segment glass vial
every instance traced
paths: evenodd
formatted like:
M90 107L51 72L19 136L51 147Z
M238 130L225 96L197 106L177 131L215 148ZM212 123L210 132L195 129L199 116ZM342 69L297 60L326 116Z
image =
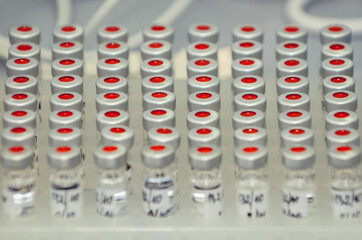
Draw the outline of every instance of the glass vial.
M313 148L305 145L306 146L295 146L283 149L282 155L282 159L285 170L283 186L282 192L283 196L283 213L287 216L294 218L305 218L311 216L315 209L315 173L313 168L315 160L315 152Z
M192 199L194 212L205 217L216 217L222 215L223 207L223 188L221 172L219 168L221 163L221 151L219 147L212 145L202 146L189 149L189 162L193 173L191 181L192 185Z
M338 146L328 149L328 158L329 164L332 168L331 175L330 189L332 197L332 206L335 217L341 219L355 219L361 217L362 183L362 178L360 169L361 157L361 153L360 148L352 145L347 146Z
M1 157L1 161L4 168L2 192L3 211L7 217L14 218L33 214L35 210L35 197L36 193L34 172L32 169L32 165L34 160L33 149L29 146L11 146L2 151Z
M82 214L83 196L83 185L81 179L81 153L79 147L61 146L50 148L48 152L48 163L52 171L50 177L50 204L52 216L58 218L73 218L78 217Z
M167 217L173 214L178 210L177 197L177 184L175 176L172 172L174 162L175 160L175 150L170 145L164 144L158 144L154 145L148 145L143 147L142 154L142 161L146 168L145 170L142 197L143 195L143 212L149 216L160 218L163 217Z
M111 218L119 216L123 214L127 211L128 203L128 188L129 183L127 174L126 173L127 150L125 146L118 144L112 145L105 145L97 147L94 152L94 160L99 169L99 173L96 185L96 203L97 213L102 216Z
M237 182L237 207L239 215L240 215L246 218L262 218L267 216L269 209L269 188L267 172L267 162L268 154L266 148L261 145L246 145L235 148L234 153L235 162L237 166L236 176Z

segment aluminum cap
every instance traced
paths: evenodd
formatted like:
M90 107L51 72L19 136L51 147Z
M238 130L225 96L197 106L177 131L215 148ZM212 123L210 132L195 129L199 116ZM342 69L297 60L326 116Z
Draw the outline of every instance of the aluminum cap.
M77 166L81 163L81 152L79 147L71 146L61 146L57 147L53 147L49 148L47 156L48 162L51 168L58 170L65 170L73 168Z
M114 58L112 57L127 59L129 58L129 48L127 44L128 43L117 41L108 41L99 44L97 50L98 59L109 58Z
M161 23L153 23L152 25L146 26L143 30L143 38L144 42L152 40L163 40L171 43L173 42L174 32L173 27L168 25L164 25Z
M106 126L123 125L129 126L129 114L126 112L122 110L118 109L109 109L105 110L99 111L96 117L96 122L97 130L100 131Z
M18 43L12 44L8 50L8 58L34 58L39 61L40 61L40 48L37 44L29 42L20 42Z
M249 145L245 145L237 147L234 150L234 154L235 162L239 168L247 169L248 170L261 168L265 166L267 162L268 156L267 150L264 146L256 144L253 144Z
M294 146L309 146L313 147L314 145L314 135L313 131L309 128L303 127L291 127L284 129L281 133L281 146L282 148Z
M172 59L172 47L171 43L161 40L152 40L143 43L140 48L142 59L145 60L151 58L159 58L159 57L167 59Z
M101 138L100 142L102 145L106 145L117 144L125 146L128 150L133 147L134 143L134 134L135 136L133 129L129 128L128 126L122 125L114 125L112 126L108 126L104 127L101 131Z
M96 92L97 94L110 92L119 91L124 93L128 93L128 83L127 79L119 75L108 75L98 79L96 82Z
M215 24L207 23L196 23L189 26L188 31L188 41L191 43L199 41L208 41L213 43L217 43L219 38L219 28Z
M83 43L84 33L83 29L81 26L72 24L74 25L59 25L54 28L53 33L53 42L68 41L77 41Z
M141 77L144 78L154 75L163 75L172 76L172 65L171 61L165 58L158 57L156 58L152 58L142 61L140 68Z
M145 130L149 130L154 127L162 126L175 127L175 115L174 111L171 110L166 108L153 108L155 109L151 109L144 111L142 116L143 118L143 127Z
M213 110L207 109L200 109L189 112L187 116L187 127L189 130L196 127L208 126L213 127L219 128L220 124L219 113Z
M189 162L191 166L192 169L197 170L210 170L215 168L219 168L220 165L222 160L222 154L221 150L218 146L210 145L202 145L204 146L194 147L189 149L189 153L188 154L189 158Z
M98 61L97 66L97 73L99 77L102 77L110 75L116 76L114 75L119 75L126 78L128 76L129 72L129 63L127 59L116 57L113 57L109 58L103 58Z
M1 161L5 169L6 168L12 170L20 170L31 166L33 162L34 156L34 155L32 147L28 146L20 145L14 145L16 146L11 146L3 150L1 156Z
M245 145L251 145L255 144L263 146L266 146L267 142L267 132L265 128L258 127L254 126L249 126L245 127L239 128L234 131L234 145L237 147Z
M249 75L263 76L263 62L259 59L251 57L245 57L243 58L239 58L235 59L232 63L232 77L235 78L242 76Z
M67 110L72 109L81 112L83 111L84 104L82 95L78 93L69 91L70 92L61 92L53 94L50 99L50 105L51 111L62 110Z
M49 118L49 125L50 129L61 127L75 127L81 129L82 129L83 122L82 115L79 111L75 110L58 110L50 113Z
M308 49L306 44L302 42L298 41L286 41L278 44L276 48L276 53L277 59L278 61L285 58L296 58L307 59L307 51Z
M331 75L346 75L352 77L354 72L354 65L352 60L347 58L328 58L322 61L321 71L321 75L323 79Z
M37 114L33 111L25 109L21 110L14 110L6 111L3 116L3 128L10 127L22 127L27 126L35 129L37 124Z
M220 146L221 144L221 133L219 129L218 128L205 126L206 127L199 127L191 129L188 133L188 143L189 147L193 147L211 145Z
M170 76L162 75L154 75L143 78L141 85L142 87L142 93L143 95L151 91L164 91L164 90L172 92L174 91L174 81Z
M282 77L277 80L277 91L278 95L279 95L290 92L298 92L306 94L309 94L309 81L306 77L299 75L287 75Z
M286 41L299 41L305 43L307 42L308 33L307 32L304 28L299 25L293 24L286 24L277 29L276 36L277 34L277 41L278 43Z
M359 165L361 161L361 152L360 148L352 145L347 145L345 146L337 146L332 148L328 150L328 161L331 166L335 168L353 168Z
M349 146L351 145L356 146L360 146L360 134L358 130L351 128L347 127L345 128L335 128L328 131L326 135L326 144L327 148L331 148L335 146Z
M102 93L97 95L96 98L96 108L98 112L103 110L112 109L120 109L126 111L128 111L129 100L128 95L122 92L110 92L106 93Z
M40 44L40 38L41 33L39 28L35 26L25 25L20 25L22 26L18 26L12 27L9 31L9 36L10 44L13 44L21 42L31 42L36 44Z
M262 44L257 41L249 40L239 40L241 41L234 42L231 47L232 54L232 58L235 59L241 58L250 57L261 59L262 59L263 52L263 48Z
M19 145L35 146L37 140L36 133L35 129L32 128L27 126L22 126L24 127L8 127L2 130L2 145L6 147L14 146Z
M234 26L232 34L233 36L233 42L235 42L239 40L253 40L257 41L261 43L263 42L263 35L264 31L263 30L259 25L251 24L244 24L242 25Z
M94 151L94 155L93 153L95 163L99 168L106 169L116 169L121 167L125 165L126 164L127 156L127 149L125 146L118 144L112 144L110 145L104 145L98 146Z
M232 84L232 88L234 93L234 95L245 92L257 92L263 94L265 94L265 80L261 77L254 75L247 75L241 77L235 78Z
M288 92L281 94L278 98L278 111L280 112L297 109L308 111L310 110L310 99L309 95L304 93L298 92Z
M162 144L167 144L171 145L176 151L179 148L181 140L181 135L179 131L176 128L164 126L159 126L161 127L155 127L150 129L147 134L148 143L149 145Z
M243 110L235 111L232 117L232 122L233 128L234 130L240 128L250 126L255 126L264 128L265 126L265 113L257 109L247 109Z
M357 110L358 100L356 94L350 91L344 90L346 91L334 90L336 91L331 91L324 96L324 108L326 112L330 112L330 111L346 109L347 110L355 111Z
M322 48L322 60L329 58L348 58L352 60L353 60L353 50L352 46L347 43L339 42L331 42L324 44Z
M6 66L7 76L10 77L16 75L23 75L25 74L30 75L36 77L39 75L39 63L37 59L29 57L31 58L12 58L8 60L7 59Z
M12 110L21 110L28 109L33 111L36 112L38 108L38 101L35 95L31 93L25 92L19 92L7 95L3 98L4 108L5 111Z
M217 54L218 50L217 45L211 42L205 41L196 41L198 42L194 42L188 45L187 50L187 59L190 60L196 58L211 58L217 60Z
M52 47L52 58L53 60L61 58L75 58L83 60L83 44L77 41L62 41L60 42L54 43Z
M218 76L218 63L215 59L211 58L203 57L205 58L195 58L188 61L187 66L187 74L188 78L190 78L196 75L205 75L205 74L209 75Z
M81 60L76 58L64 57L66 58L61 58L57 59L52 62L52 76L63 75L77 75L81 77L83 77L84 71L84 65L83 60Z
M334 128L343 127L350 127L356 129L358 129L359 123L359 118L358 114L352 111L346 110L336 110L328 113L325 118L325 127L327 131L328 131Z
M285 147L282 151L282 160L284 165L288 168L292 170L299 170L309 168L313 166L315 161L315 152L313 148L314 147L303 145L301 146L293 146L286 148Z
M304 127L311 128L311 124L312 120L311 114L307 111L298 109L294 110L287 110L279 114L278 123L279 121L279 126L280 130L283 130L289 127Z
M307 77L308 73L308 64L306 60L300 58L294 57L290 58L285 58L278 61L276 66L277 76L279 78L288 75L301 75Z
M51 90L52 94L58 93L61 92L68 92L70 91L75 92L82 95L83 93L83 80L80 76L74 75L59 75L54 77L53 77L50 82Z
M155 168L163 168L168 166L174 162L175 158L175 150L170 145L166 144L157 144L155 145L147 145L143 147L141 157L142 157L142 161L146 167Z
M120 41L127 42L128 38L128 31L127 27L121 25L115 24L117 25L111 24L113 25L105 25L97 29L97 42L100 43L108 41Z
M6 79L5 82L5 93L8 94L19 92L28 92L33 94L36 95L38 94L38 82L37 78L30 75L23 74L25 75L15 75Z
M196 75L188 79L187 86L188 84L188 93L190 94L197 91L212 91L218 93L220 92L220 80L216 77L212 75L208 75L204 74L206 75Z
M342 24L329 24L321 29L320 34L320 40L322 44L333 41L338 41L340 42L351 43L352 33L351 29L347 26Z
M58 147L67 145L72 146L81 147L82 145L82 132L80 129L73 127L60 127L58 128L50 129L48 136L49 146L54 147Z
M345 91L345 90L353 92L355 91L355 81L351 77L344 75L332 75L323 79L322 84L323 95L326 95L328 92L337 90L341 91Z
M263 112L265 112L267 103L265 95L257 92L242 92L235 96L233 102L235 111L237 111L249 109L257 109Z
M163 90L164 91L155 90L157 91L152 91L148 92L143 95L143 101L142 106L143 104L143 109L145 110L153 108L159 108L161 107L170 109L174 111L176 107L176 99L175 94L169 91Z
M192 111L200 109L209 109L214 110L218 112L219 111L221 106L220 99L220 95L214 92L210 91L198 91L193 93L188 96L188 107L189 111Z

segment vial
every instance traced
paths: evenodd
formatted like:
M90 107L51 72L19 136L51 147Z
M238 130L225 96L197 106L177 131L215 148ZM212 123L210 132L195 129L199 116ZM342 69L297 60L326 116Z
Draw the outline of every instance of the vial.
M95 163L99 169L99 172L96 185L96 205L97 213L102 216L112 218L125 214L128 207L128 177L126 173L126 168L127 150L125 146L115 144L113 145L98 146L94 152L94 157Z
M173 166L175 159L175 151L170 145L164 144L158 144L154 145L148 145L143 147L142 152L142 161L145 166L144 181L142 194L143 200L143 212L149 216L160 218L167 217L173 214L178 210L177 197L177 189L176 176L173 172Z
M187 59L190 60L196 58L211 58L217 60L217 52L218 50L217 45L211 42L203 41L198 41L188 45L187 50Z
M21 42L31 42L36 44L40 44L41 33L39 28L35 26L23 25L19 26L12 27L9 31L9 36L10 44L13 44Z
M59 75L77 75L81 77L83 77L84 71L84 64L83 60L77 58L63 57L64 58L55 59L52 63L51 69L52 75L53 77Z
M199 41L208 41L213 43L217 43L219 38L219 28L215 24L207 23L198 23L196 24L192 24L188 29L188 41L191 43Z
M56 218L63 218L67 219L72 218L79 217L82 212L83 192L81 178L81 153L79 147L62 146L58 147L53 147L49 149L47 157L48 157L48 163L52 171L50 177L50 204L52 216Z
M124 26L120 25L106 25L99 28L98 27L97 36L97 40L98 44L103 42L110 41L120 41L127 42L128 38L128 28Z
M335 217L341 219L355 219L361 217L361 207L362 185L362 178L359 166L361 161L361 153L360 148L352 145L343 145L341 146L336 146L328 150L328 160L329 164L332 168L330 187L332 198L332 206Z
M151 58L157 58L159 57L167 59L172 59L172 44L169 42L161 40L154 40L152 41L148 41L142 44L140 48L142 59L143 60L145 60Z
M192 187L192 193L191 193L193 208L194 212L204 217L216 217L222 215L223 205L223 190L222 177L220 169L221 159L221 150L218 146L208 145L189 149L189 162L193 173L191 181Z
M151 91L168 91L173 92L174 90L174 81L171 77L164 75L160 75L154 75L147 77L143 79L141 84L142 88L142 93L143 95Z
M315 174L313 168L315 160L315 152L313 148L309 146L300 146L294 146L284 149L282 153L282 158L285 172L282 192L283 196L283 212L286 216L294 218L306 218L313 214L315 203Z
M128 59L129 55L129 49L128 45L124 42L114 41L110 41L108 42L104 42L99 44L97 50L98 59L108 58L112 58L114 57L119 58Z
M141 77L144 78L154 75L163 75L172 76L172 61L165 58L160 57L156 57L154 58L150 58L143 61L142 62L140 68Z
M7 217L14 218L33 214L35 210L35 197L36 193L35 182L35 176L32 170L33 159L34 159L32 147L26 146L17 146L15 145L3 150L1 157L1 161L4 168L3 183L2 192L3 212Z
M54 43L52 47L52 59L55 60L61 58L76 58L82 60L83 60L83 44L77 41L62 41L60 42Z
M261 145L255 144L250 145L246 145L235 148L234 153L235 162L237 166L236 176L237 180L237 206L239 215L240 215L246 218L262 218L267 215L268 207L268 196L269 188L266 163L267 163L268 154L266 148Z
M117 75L127 78L127 77L129 73L129 63L126 59L118 57L113 57L109 58L103 58L98 61L97 66L97 73L99 78L104 77L110 75L114 76Z
M241 25L238 25L233 28L232 35L233 42L235 42L241 40L253 40L263 43L263 37L264 33L263 29L260 26L256 25L245 24Z
M193 111L192 111L188 113L187 118L187 127L189 130L196 127L206 126L217 127L215 128L220 128L220 120L218 112L208 109L201 109Z
M104 77L99 78L96 82L96 93L98 94L111 92L118 91L128 94L128 83L127 79L121 76L117 75L109 75Z
M174 35L174 31L172 27L172 26L155 23L155 24L150 25L145 27L143 30L143 38L144 42L152 40L161 40L166 41L172 43L173 41Z

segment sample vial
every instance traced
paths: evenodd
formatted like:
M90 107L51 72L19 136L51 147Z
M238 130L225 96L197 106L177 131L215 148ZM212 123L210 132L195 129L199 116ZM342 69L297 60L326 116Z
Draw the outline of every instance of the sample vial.
M12 218L29 215L34 213L36 192L35 187L35 175L33 174L32 167L34 157L32 147L28 146L12 146L2 151L1 161L4 168L3 185L1 195L3 206L3 211L6 216Z
M78 217L82 214L83 192L81 178L82 171L81 168L81 153L79 147L61 146L59 147L53 147L48 150L48 163L52 170L50 177L50 204L52 216L56 218L65 218L65 219Z
M221 163L221 151L219 147L211 145L209 145L189 149L189 162L193 171L193 175L191 180L192 184L192 198L194 211L199 214L205 217L216 217L222 215L223 201L223 188L221 176L221 172L219 168Z
M268 211L268 195L269 189L266 163L267 163L268 154L266 148L261 145L256 144L254 145L246 145L235 148L234 153L235 162L238 168L236 172L237 184L237 206L239 214L240 215L247 218L262 218L266 216Z
M146 168L144 176L144 181L142 194L143 200L143 212L149 216L160 218L163 217L167 217L173 214L178 210L178 206L176 198L177 193L177 189L175 177L176 175L172 172L175 159L175 151L170 145L164 144L157 145L152 145L144 146L142 152L142 160Z
M96 203L97 213L105 217L116 217L123 214L127 211L128 203L127 199L129 194L128 191L128 176L126 173L126 168L127 150L125 146L116 144L112 145L100 146L95 149L94 154L94 160L99 169L99 173L96 185Z
M360 170L361 154L360 148L352 145L343 145L331 148L328 152L328 158L329 164L332 168L331 182L330 183L332 198L332 205L335 218L344 219L355 219L361 217L361 208L362 186L362 178Z
M294 218L305 218L310 216L313 212L315 204L315 174L313 168L315 160L315 152L312 147L304 145L305 146L295 146L287 148L284 148L282 155L283 164L285 168L285 174L282 192L283 196L283 213L287 216Z

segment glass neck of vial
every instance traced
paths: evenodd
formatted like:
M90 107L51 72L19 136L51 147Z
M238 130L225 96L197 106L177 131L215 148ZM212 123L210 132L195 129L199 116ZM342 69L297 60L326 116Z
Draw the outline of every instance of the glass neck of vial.
M99 178L104 181L106 180L111 182L116 181L122 180L127 178L126 173L126 165L122 166L123 167L112 169L99 169Z
M81 179L81 175L79 169L80 165L70 169L60 170L52 169L51 177L51 181L53 185L54 183L57 187L61 187L66 188L75 186L75 185L80 183Z
M203 170L193 169L193 184L199 187L207 188L211 188L215 187L221 183L221 172L219 168L213 168L209 170Z
M310 183L314 181L315 175L313 167L302 169L296 170L284 167L286 168L284 169L285 175L285 180L288 181L292 181L296 183L294 184L301 185Z
M361 170L359 166L358 166L354 168L341 168L343 169L337 168L333 168L333 166L331 170L332 172L332 187L334 187L344 189L352 189L361 188L362 186L362 181Z
M4 183L6 183L9 187L9 185L15 188L26 185L33 184L35 180L33 174L32 168L30 167L25 168L20 170L15 170L5 169L4 174Z
M164 168L147 168L146 173L146 181L153 183L160 184L162 184L166 182L175 181L174 176L174 174L172 174L172 166L173 164L170 165Z

